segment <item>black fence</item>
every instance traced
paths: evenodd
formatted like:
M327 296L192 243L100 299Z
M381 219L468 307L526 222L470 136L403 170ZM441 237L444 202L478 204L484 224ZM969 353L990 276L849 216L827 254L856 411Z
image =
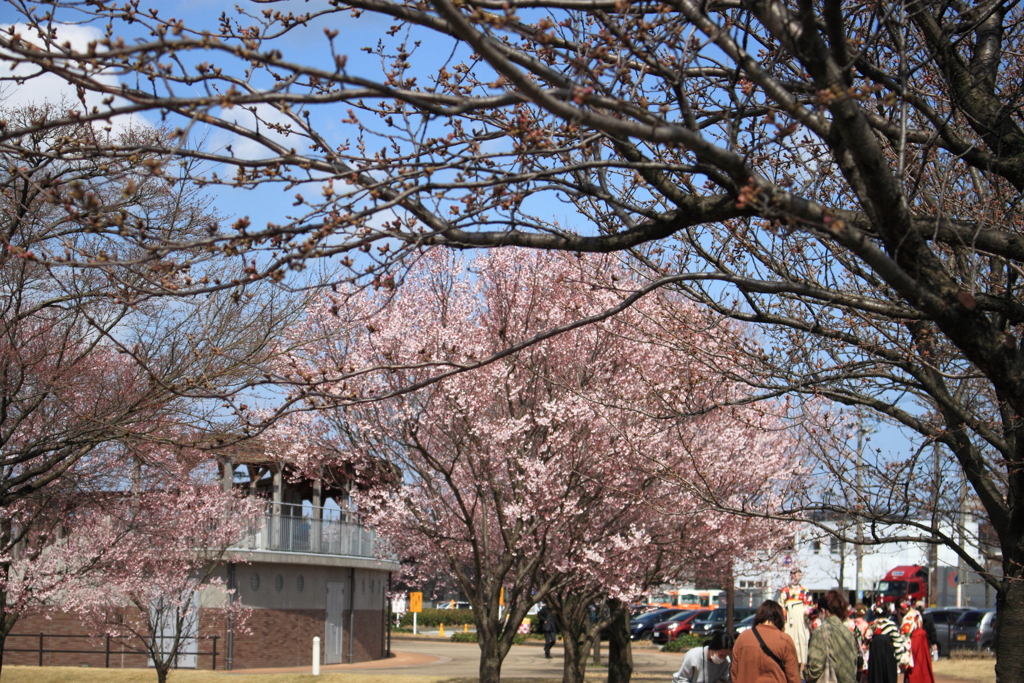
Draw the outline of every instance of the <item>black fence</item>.
M79 649L46 649L45 644L45 638L67 639L72 638L82 638L96 640L101 636L79 635L48 635L43 633L35 634L11 634L7 636L8 642L13 638L30 638L37 639L38 647L26 648L9 647L5 642L4 652L27 652L38 653L38 666L44 666L44 654L72 654L103 655L105 659L105 668L110 668L110 654L122 655L148 656L147 652L133 649L126 652L116 651L111 649L112 642L119 642L109 636L104 637L104 650L92 649L85 650ZM193 655L197 657L208 656L212 656L212 670L217 670L217 641L220 636L201 636L195 639L202 641L207 640L212 641L212 650L207 652L199 651L193 653L181 652L178 656L189 656Z

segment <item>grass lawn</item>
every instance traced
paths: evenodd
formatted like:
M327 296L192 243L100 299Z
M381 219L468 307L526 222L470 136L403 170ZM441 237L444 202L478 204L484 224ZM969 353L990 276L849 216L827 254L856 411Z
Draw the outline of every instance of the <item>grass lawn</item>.
M440 683L453 679L431 676L395 676L391 674L366 672L354 673L322 673L317 677L307 674L239 674L224 672L178 670L171 672L168 678L169 683L311 683L395 683L396 679L402 683ZM156 674L150 669L111 669L95 668L4 666L0 680L4 683L157 683Z
M954 678L981 683L995 683L995 659L991 657L984 658L944 658L937 662L933 662L933 672L937 678Z

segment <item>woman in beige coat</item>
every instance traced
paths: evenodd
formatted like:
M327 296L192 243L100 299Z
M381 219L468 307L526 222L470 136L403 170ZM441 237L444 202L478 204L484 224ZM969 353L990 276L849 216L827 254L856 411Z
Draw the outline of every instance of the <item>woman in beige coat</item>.
M791 637L782 631L785 624L785 612L779 603L770 600L762 603L754 619L754 626L739 635L733 648L731 672L732 683L801 683L796 648Z

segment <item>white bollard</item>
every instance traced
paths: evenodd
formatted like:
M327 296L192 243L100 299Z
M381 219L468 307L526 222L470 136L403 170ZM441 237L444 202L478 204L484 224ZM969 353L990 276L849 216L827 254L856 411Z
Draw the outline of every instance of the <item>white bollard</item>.
M319 676L320 672L320 637L313 637L312 656L312 676Z

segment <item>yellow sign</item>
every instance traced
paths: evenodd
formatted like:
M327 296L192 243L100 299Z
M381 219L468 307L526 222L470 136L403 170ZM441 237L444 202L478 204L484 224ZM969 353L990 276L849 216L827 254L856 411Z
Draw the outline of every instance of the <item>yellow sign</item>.
M423 596L422 592L411 592L409 595L409 612L418 613L422 612L422 600Z

